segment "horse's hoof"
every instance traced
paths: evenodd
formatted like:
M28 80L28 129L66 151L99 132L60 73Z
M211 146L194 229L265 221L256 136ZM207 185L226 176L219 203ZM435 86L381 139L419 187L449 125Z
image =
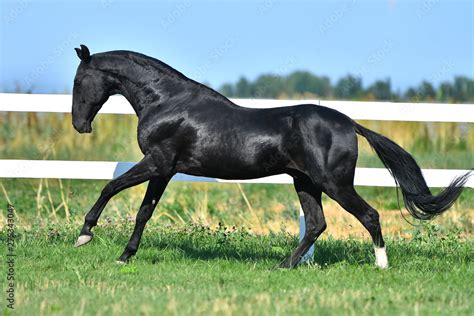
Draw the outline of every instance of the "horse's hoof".
M116 264L120 265L124 265L128 263L126 261L118 260L117 259Z
M292 268L290 264L288 259L286 260L285 260L279 264L273 267L272 270L274 271L283 270L287 270Z
M82 235L80 236L79 236L75 244L75 247L79 247L86 244L92 240L92 236L90 235Z
M376 263L376 267L381 270L388 270L389 268L389 267L388 263L384 262L386 263Z

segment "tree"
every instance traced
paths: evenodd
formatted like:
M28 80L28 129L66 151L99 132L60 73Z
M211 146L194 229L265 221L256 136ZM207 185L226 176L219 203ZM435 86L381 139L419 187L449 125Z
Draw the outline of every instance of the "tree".
M255 81L253 85L254 97L261 98L277 98L281 93L285 91L285 86L282 77L277 75L268 74L264 74L259 76Z
M454 88L452 84L450 82L446 81L444 82L442 82L439 87L437 93L437 99L441 101L448 101L454 97Z
M328 77L315 75L307 71L296 71L286 76L267 74L260 75L253 83L242 76L235 84L225 84L218 90L223 94L229 97L238 97L247 98L251 97L264 98L277 98L281 97L288 98L320 97L325 98L332 97L344 99L388 100L397 101L401 98L414 101L425 100L436 100L448 102L474 102L474 80L464 76L456 76L453 82L443 81L436 90L429 81L422 81L416 88L410 87L403 92L392 90L390 78L376 81L364 91L361 78L348 74L338 80L334 87Z
M389 100L392 98L391 83L390 79L388 78L384 80L378 80L368 88L368 91L374 95L375 99L380 100Z
M436 94L436 92L432 84L426 81L422 81L422 82L419 87L418 86L417 92L420 98L420 99L427 100L432 100L435 98Z
M409 88L408 88L404 95L407 100L413 100L411 101L418 99L419 97L418 93L416 89L412 87L411 87Z
M236 86L236 95L237 97L246 98L251 97L252 91L250 84L246 78L245 77L241 77L237 83Z
M228 83L225 83L220 87L219 92L227 97L234 97L234 93L235 93L233 85Z
M314 81L314 91L317 95L322 97L326 97L330 96L332 92L332 88L331 83L329 78L325 76L320 76L322 77L315 76Z
M314 75L307 71L295 71L287 77L286 82L289 95L301 95L307 93L311 93L323 97L329 96L331 92L331 86L330 81L328 77L319 77Z
M335 97L343 99L350 99L360 97L363 93L362 82L361 78L353 76L349 74L348 75L340 79L337 83L334 89Z
M459 101L464 102L470 100L474 100L474 80L468 78L464 76L458 76L454 78L453 91L453 95L456 101Z

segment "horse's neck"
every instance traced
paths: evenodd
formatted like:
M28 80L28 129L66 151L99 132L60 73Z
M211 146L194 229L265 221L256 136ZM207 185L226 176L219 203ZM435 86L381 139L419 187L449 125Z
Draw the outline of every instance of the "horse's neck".
M167 90L162 87L163 83L169 79L173 79L174 74L164 68L159 64L150 64L149 62L138 59L130 59L125 56L108 54L103 56L99 69L112 75L118 83L114 85L114 88L110 90L110 94L122 94L129 102L139 118L146 107L156 104L165 97ZM178 79L175 85L181 84Z
M196 88L203 89L199 84L189 79L182 74L168 67L158 64L147 64L143 62L129 62L126 67L109 72L116 74L116 79L120 82L119 86L114 92L122 95L127 99L134 109L139 119L148 107L152 106L162 105L163 101L177 95L190 88ZM218 95L218 93L211 90L213 94ZM229 105L234 106L231 102L227 102ZM226 98L221 96L223 100Z
M186 83L165 78L162 80L152 80L142 84L138 84L131 82L127 82L123 85L123 89L118 93L123 95L129 102L131 104L137 115L140 118L146 109L156 106L162 106L172 97L178 95L185 90ZM166 80L166 84L162 82ZM171 85L173 89L169 89Z
M132 78L128 77L126 78L122 77L119 88L116 92L124 96L132 106L138 117L140 117L143 112L147 107L155 105L161 101L164 97L165 91L161 86L158 78L153 79L149 78ZM134 71L130 73L140 73Z
M136 113L136 114L139 118L145 107L143 100L143 97L141 96L142 92L128 84L122 84L121 89L120 87L118 91L116 91L117 93L122 95L126 98L133 108Z

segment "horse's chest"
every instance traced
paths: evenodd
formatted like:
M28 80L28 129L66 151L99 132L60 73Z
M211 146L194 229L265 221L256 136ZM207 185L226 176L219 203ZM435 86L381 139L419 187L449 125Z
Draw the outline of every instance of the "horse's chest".
M176 151L179 142L181 142L182 134L180 126L183 120L180 118L166 120L162 119L161 120L150 118L152 119L143 119L138 126L138 141L141 151L145 154L154 149L162 149L166 151ZM170 146L170 142L176 144L176 146Z

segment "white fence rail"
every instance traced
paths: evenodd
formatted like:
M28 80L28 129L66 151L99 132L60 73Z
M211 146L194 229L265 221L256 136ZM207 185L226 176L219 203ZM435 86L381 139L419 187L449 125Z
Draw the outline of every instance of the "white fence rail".
M426 103L405 103L383 102L337 101L309 100L282 100L260 99L230 99L235 103L244 107L261 108L277 107L293 105L304 103L323 105L337 110L356 120L377 120L400 121L448 122L474 122L474 104L448 104ZM25 112L46 112L71 113L72 100L71 95L26 94L10 94L0 93L0 111ZM123 96L112 96L98 113L111 114L136 114Z
M336 109L355 119L368 120L391 120L437 122L474 122L474 104L442 104L420 103L366 102L352 101L288 100L242 99L232 99L235 103L245 107L264 108L294 105L300 103L308 103L319 104ZM0 160L0 178L63 178L86 179L111 179L118 176L130 168L134 163L122 162L62 161L5 160ZM72 95L24 94L12 94L0 93L0 111L21 112L34 112L71 113ZM395 182L386 169L374 168L356 168L355 184L363 186L395 186ZM446 187L454 177L468 171L466 170L423 169L429 187ZM286 175L281 175L250 180L224 180L190 176L179 174L173 179L183 181L232 182L255 183L292 183L290 177ZM103 107L99 113L110 114L134 114L133 110L124 97L120 96L112 96ZM467 187L474 187L474 177L467 182Z
M131 168L135 164L131 162L89 161L38 160L6 160L0 160L0 178L41 178L74 179L109 180L119 176ZM386 168L356 168L355 179L355 185L362 186L380 186L391 187L395 186L395 181ZM229 180L178 174L173 177L173 181L203 182L236 183L256 183L279 184L292 184L293 182L291 177L287 175L277 175L255 179L243 180ZM459 175L466 173L467 170L452 169L448 170L444 169L422 169L424 176L427 180L428 186L433 187L444 187L448 185L452 179ZM466 186L474 188L474 179L470 178Z

